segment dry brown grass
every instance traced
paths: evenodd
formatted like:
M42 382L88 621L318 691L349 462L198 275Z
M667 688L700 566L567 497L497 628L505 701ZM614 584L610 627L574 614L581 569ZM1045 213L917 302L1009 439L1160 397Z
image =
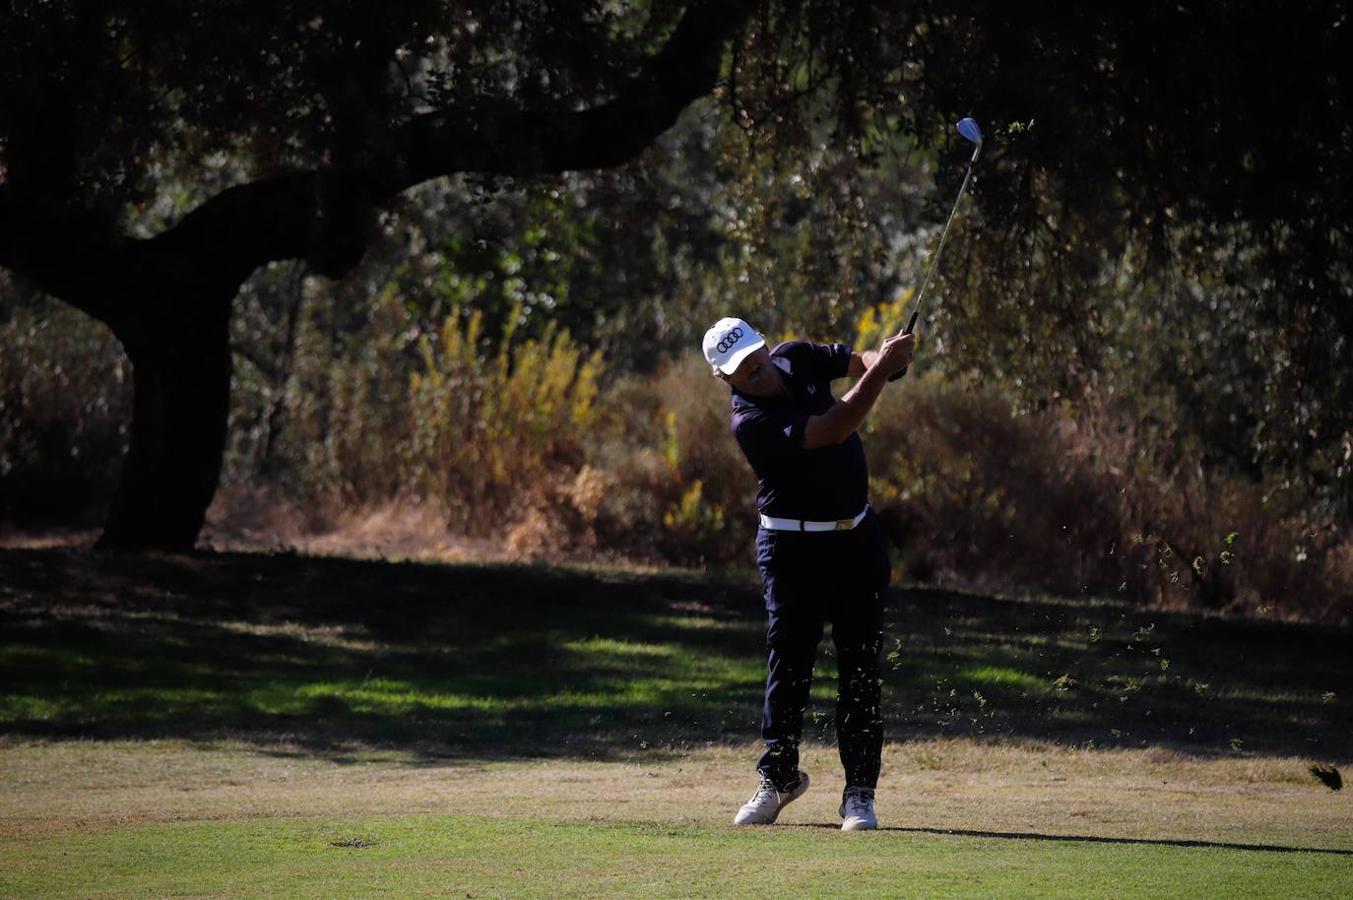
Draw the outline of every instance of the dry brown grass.
M326 511L319 516L275 492L249 485L229 484L218 490L199 541L204 548L243 551L291 550L307 555L428 560L502 562L529 558L528 554L516 553L501 540L471 537L457 533L449 526L449 517L435 503L393 500L368 507Z
M637 755L625 761L458 759L429 764L424 757L375 751L340 764L283 744L270 748L224 744L210 747L167 741L0 744L0 836L8 839L61 831L112 828L138 822L286 817L457 814L616 822L724 823L754 786L755 747L713 747L672 758ZM962 739L888 745L878 803L883 824L902 828L1200 841L1353 849L1353 794L1329 792L1307 776L1304 760L1282 757L1211 759L1157 750L1079 750L1035 744L998 744ZM834 749L813 743L806 750L803 766L814 775L814 788L781 818L787 825L834 823L842 782Z

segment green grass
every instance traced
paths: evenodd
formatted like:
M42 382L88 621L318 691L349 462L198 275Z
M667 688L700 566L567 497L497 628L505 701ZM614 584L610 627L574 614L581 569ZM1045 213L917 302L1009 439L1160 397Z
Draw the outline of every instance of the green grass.
M1305 771L1313 760L1349 767L1348 630L1249 622L1054 599L1011 600L920 589L892 593L884 665L887 744L879 801L887 831L844 836L833 828L840 776L832 745L835 657L824 642L804 753L816 785L774 829L735 830L724 824L750 789L764 670L764 617L753 578L696 573L423 564L239 554L123 559L66 551L8 551L0 562L0 896L193 894L764 895L768 893L898 895L1339 896L1353 883L1353 797L1323 789Z
M312 821L278 820L150 825L25 841L21 851L0 847L0 892L8 896L80 895L354 896L428 894L459 896L766 896L770 895L1005 896L1346 896L1353 860L1341 855L1077 840L1047 840L971 835L939 835L901 831L851 835L812 826L753 830L644 823L585 823L454 816L359 818Z

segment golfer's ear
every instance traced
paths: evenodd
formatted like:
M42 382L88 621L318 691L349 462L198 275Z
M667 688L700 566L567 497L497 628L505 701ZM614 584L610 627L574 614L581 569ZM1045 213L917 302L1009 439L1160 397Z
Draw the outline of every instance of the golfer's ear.
M717 379L725 383L725 384L729 383L729 376L718 369L712 367L712 375Z

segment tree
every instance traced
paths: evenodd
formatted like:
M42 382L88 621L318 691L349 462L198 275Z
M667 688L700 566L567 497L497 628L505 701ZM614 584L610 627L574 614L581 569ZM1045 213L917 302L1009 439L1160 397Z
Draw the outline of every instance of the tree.
M369 4L320 0L275 6L262 18L251 5L218 2L82 3L72 1L14 3L0 38L4 95L0 105L0 264L109 325L133 363L135 394L130 450L101 542L104 547L186 549L193 545L219 478L231 371L228 329L232 300L249 274L270 260L304 259L319 273L338 278L357 264L369 242L371 212L409 186L449 173L468 171L514 176L616 165L643 151L691 101L713 90L729 39L749 14L749 2L696 2L647 14L615 12L596 2L506 2ZM185 197L162 196L180 184Z
M1300 4L1276 12L1240 0L1075 7L976 0L774 0L614 6L590 0L485 0L455 5L419 0L384 9L355 2L301 0L257 20L249 6L199 1L83 4L31 0L13 5L1 36L0 263L111 325L134 362L136 386L132 449L103 541L108 546L190 546L218 474L231 361L225 327L237 287L262 262L298 257L330 277L349 271L368 246L370 212L409 186L452 171L518 176L615 165L635 158L694 99L718 89L723 114L745 137L725 157L752 182L764 171L796 171L815 201L852 180L852 168L933 169L936 220L953 195L965 156L947 144L953 119L972 113L990 133L974 192L983 233L955 244L939 286L952 289L931 317L955 368L1025 386L1032 396L1088 392L1107 367L1142 367L1181 386L1181 402L1213 404L1196 421L1227 447L1218 456L1310 474L1334 492L1353 493L1353 371L1344 363L1353 341L1353 274L1348 263L1353 204L1348 77L1336 63L1352 52L1346 2ZM821 226L799 231L819 272L841 272L836 237L858 225L848 193ZM765 216L802 216L802 203L744 193Z
M974 190L982 233L955 237L939 287L949 289L948 302L932 307L931 331L943 333L949 363L982 379L1022 385L1034 395L1080 397L1110 370L1147 369L1153 391L1174 391L1205 433L1211 455L1242 467L1278 469L1336 497L1345 517L1353 500L1353 352L1353 190L1352 88L1343 60L1353 54L1353 25L1343 0L1268 8L1235 0L1190 4L1013 4L990 0L919 0L903 4L805 1L755 19L730 87L740 122L783 157L793 147L809 165L822 141L853 145L866 164L900 142L940 148L932 218L941 221L968 158L951 128L958 116L974 115L989 131Z

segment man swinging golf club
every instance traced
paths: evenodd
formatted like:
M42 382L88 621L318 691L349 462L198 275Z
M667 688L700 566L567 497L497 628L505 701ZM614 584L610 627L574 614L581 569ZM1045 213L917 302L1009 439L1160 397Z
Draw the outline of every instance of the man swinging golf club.
M774 823L783 807L807 791L810 776L798 768L802 718L808 701L814 662L826 619L832 621L840 677L836 719L837 743L847 782L840 811L843 831L877 828L874 800L883 743L879 666L882 637L882 598L891 573L877 518L867 504L867 466L858 429L891 377L903 372L913 357L914 335L902 332L885 340L878 351L853 352L849 345L787 341L771 350L747 322L725 317L706 332L702 348L717 377L732 387L732 431L758 479L759 527L756 548L768 618L768 669L762 723L765 751L758 762L761 786L735 816L734 825ZM829 382L847 376L859 378L840 400L833 399Z
M773 824L783 807L806 792L810 777L798 768L798 749L817 648L826 618L832 621L838 663L837 742L847 781L840 810L843 830L876 829L874 794L879 773L883 737L878 662L882 641L882 596L891 574L877 519L867 504L867 467L858 430L886 383L904 375L914 352L914 329L947 237L983 145L983 136L975 120L965 117L954 126L960 136L975 146L956 199L943 228L907 325L875 351L856 353L848 345L787 342L768 352L763 339L743 319L723 318L706 332L702 349L716 376L732 387L732 431L759 480L757 554L768 617L768 669L762 725L766 749L759 762L760 788L735 816L734 824ZM831 396L830 381L847 376L859 379L838 401Z

